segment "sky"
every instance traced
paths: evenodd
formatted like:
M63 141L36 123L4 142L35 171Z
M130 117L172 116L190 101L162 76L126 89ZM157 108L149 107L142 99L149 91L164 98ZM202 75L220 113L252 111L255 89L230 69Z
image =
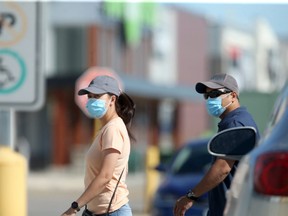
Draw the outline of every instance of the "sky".
M193 1L185 1L182 3L177 3L177 5L193 12L197 14L204 15L207 17L222 23L232 22L235 23L241 27L247 28L247 30L252 29L257 17L262 17L266 19L272 28L279 37L284 38L288 38L288 1L281 1L277 0L273 2L265 1L247 1L238 1L238 3L225 3L225 1L220 3L216 1L203 1L209 3L201 3ZM170 2L172 5L172 1Z

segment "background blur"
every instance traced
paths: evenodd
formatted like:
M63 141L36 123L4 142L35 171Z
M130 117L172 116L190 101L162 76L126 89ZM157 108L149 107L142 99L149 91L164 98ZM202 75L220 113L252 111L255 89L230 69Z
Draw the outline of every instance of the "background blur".
M283 86L288 75L288 31L286 25L278 25L273 16L279 16L282 22L281 13L287 11L288 5L258 4L236 5L183 3L162 3L154 1L141 3L109 2L65 2L19 2L17 8L25 8L35 4L41 25L41 56L35 56L44 60L41 66L44 78L43 104L38 110L26 111L20 110L16 112L16 149L27 158L29 165L28 185L29 195L29 216L33 216L45 212L49 215L56 215L64 211L83 189L83 177L84 155L100 123L86 117L75 103L74 94L76 79L91 66L112 68L122 80L127 94L131 96L136 104L136 114L131 128L138 141L132 146L128 184L131 188L131 205L135 212L141 214L149 214L149 202L158 183L159 177L152 168L162 161L167 160L171 154L189 140L214 134L217 130L218 119L209 117L206 111L204 101L194 90L195 82L208 80L214 73L229 73L237 79L241 89L240 98L241 105L246 106L255 119L262 134L266 125L276 97ZM0 113L2 137L7 129L7 104L3 110L1 105L7 102L5 97L0 97ZM0 72L4 71L6 50L9 45L5 47L0 43ZM3 23L5 15L0 6L0 42L8 28ZM5 92L4 87L0 85L0 96ZM265 16L267 8L271 9L269 15ZM29 48L25 51L29 56Z

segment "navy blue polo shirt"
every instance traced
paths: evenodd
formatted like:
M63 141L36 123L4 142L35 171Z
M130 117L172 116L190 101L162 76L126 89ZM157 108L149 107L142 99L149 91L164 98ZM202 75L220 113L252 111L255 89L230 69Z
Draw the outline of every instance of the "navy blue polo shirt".
M217 186L210 191L208 192L209 204L209 211L207 215L210 216L222 216L223 214L226 202L226 191L229 189L238 164L238 161L234 163L234 164L231 171L230 172L223 182L222 182ZM260 136L258 128L255 122L250 114L245 107L240 107L230 112L219 122L218 127L218 132L222 131L226 129L235 127L244 126L251 126L255 128L257 132L257 136L258 140ZM215 163L216 157L213 157L213 162L211 163Z

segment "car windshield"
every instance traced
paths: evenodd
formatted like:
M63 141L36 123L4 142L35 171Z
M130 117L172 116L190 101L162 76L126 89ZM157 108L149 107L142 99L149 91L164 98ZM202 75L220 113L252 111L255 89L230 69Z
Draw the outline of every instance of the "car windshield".
M271 120L269 122L264 134L268 135L272 130L274 127L282 118L285 112L286 109L287 111L288 101L287 97L278 97L278 98L275 104L273 111L271 115Z
M193 146L189 145L189 146L184 147L177 155L173 162L171 167L171 171L172 173L177 175L182 174L187 174L193 172L204 172L207 170L207 166L209 165L211 161L211 157L208 152L207 147L206 145L197 145Z

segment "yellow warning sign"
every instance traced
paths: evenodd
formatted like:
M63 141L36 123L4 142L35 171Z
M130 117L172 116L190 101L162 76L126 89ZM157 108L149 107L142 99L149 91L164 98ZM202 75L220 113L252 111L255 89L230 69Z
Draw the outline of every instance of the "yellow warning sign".
M18 4L14 2L2 2L0 9L0 48L3 47L9 47L14 45L20 41L25 35L27 31L27 18L24 12Z

